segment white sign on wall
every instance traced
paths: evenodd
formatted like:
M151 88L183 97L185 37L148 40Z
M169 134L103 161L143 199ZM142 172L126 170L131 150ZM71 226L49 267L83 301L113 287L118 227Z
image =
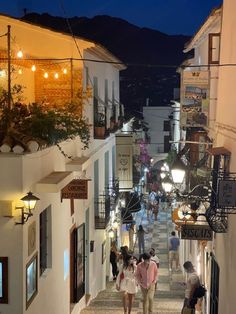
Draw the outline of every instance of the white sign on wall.
M122 191L127 191L132 190L133 186L133 139L132 135L127 135L123 134L125 135L117 135L116 138L116 176L119 180L119 190Z
M181 94L181 121L180 121L182 125L195 126L208 125L209 101L209 71L183 71L182 75Z

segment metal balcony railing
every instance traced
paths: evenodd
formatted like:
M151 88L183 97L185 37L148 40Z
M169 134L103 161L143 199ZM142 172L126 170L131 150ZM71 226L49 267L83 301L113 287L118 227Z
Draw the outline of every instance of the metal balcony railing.
M106 229L110 219L110 207L111 209L110 201L110 197L107 195L103 195L96 199L94 204L95 216L95 229Z

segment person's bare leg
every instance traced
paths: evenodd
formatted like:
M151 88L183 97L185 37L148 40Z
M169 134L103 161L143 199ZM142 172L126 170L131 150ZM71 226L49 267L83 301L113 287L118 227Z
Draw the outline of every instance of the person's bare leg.
M127 294L128 293L124 292L123 297L123 302L124 314L128 313L127 312Z
M132 306L134 298L134 294L128 294L128 314L130 314L132 309Z

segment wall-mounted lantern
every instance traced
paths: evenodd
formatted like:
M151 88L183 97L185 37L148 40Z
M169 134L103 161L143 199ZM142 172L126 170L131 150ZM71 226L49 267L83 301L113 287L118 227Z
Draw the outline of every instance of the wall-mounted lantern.
M27 195L20 199L24 202L24 206L18 207L15 208L17 209L21 209L21 222L17 222L14 224L20 224L22 225L28 221L29 217L33 215L32 212L36 205L36 202L40 199L34 195L33 194L32 192L28 192Z

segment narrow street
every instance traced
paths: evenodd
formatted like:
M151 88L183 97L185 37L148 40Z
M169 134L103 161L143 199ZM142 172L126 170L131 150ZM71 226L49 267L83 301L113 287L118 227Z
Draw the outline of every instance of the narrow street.
M183 288L180 284L183 280L182 272L173 272L173 274L169 273L168 256L168 237L171 231L173 230L170 212L160 209L157 221L153 221L152 216L148 222L146 214L143 209L142 209L136 218L137 227L141 223L146 231L150 232L146 235L145 242L145 248L147 251L152 247L156 248L156 253L160 260L159 276L158 281L158 287L154 299L154 314L179 314L181 310L184 297L184 292ZM115 290L115 282L107 282L107 289L99 293L97 297L92 301L88 307L81 312L83 314L105 313L122 314L123 312L121 294ZM142 298L140 290L136 295L133 307L132 314L142 314ZM138 255L137 243L135 249L135 255Z

